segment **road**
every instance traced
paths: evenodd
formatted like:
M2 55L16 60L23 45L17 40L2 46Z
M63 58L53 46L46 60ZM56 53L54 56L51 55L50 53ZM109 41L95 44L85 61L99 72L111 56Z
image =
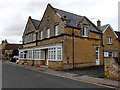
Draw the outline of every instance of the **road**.
M49 75L44 73L31 70L29 70L27 69L14 66L4 63L2 65L2 77L3 75L2 79L3 77L2 84L3 88L106 88L104 87L103 87L95 85L82 82L78 81L65 78L52 75Z

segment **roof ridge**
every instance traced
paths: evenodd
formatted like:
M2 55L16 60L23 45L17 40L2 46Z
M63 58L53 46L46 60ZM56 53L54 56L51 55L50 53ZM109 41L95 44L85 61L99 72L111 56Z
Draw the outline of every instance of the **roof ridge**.
M56 9L67 13L75 15L81 17L85 17L80 15L79 15L66 11L56 8L53 7L53 9Z
M32 20L41 21L36 19L35 19L31 18Z
M107 26L111 24L106 24L101 26L102 27L103 26Z

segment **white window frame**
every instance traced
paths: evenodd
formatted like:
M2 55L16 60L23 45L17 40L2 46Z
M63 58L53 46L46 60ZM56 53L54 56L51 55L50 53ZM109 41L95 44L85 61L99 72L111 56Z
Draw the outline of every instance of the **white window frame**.
M55 32L55 36L59 35L59 27L58 26L60 25L56 25L54 26Z
M47 31L47 38L50 38L50 28L48 28Z
M49 61L62 61L62 47L54 47L54 48L50 48L48 49L48 59ZM60 55L58 55L58 51L60 51ZM59 56L60 56L60 57ZM59 58L58 57L59 57Z
M115 52L112 52L112 57L115 57Z
M88 37L88 27L87 26L83 26L82 35L84 37Z
M33 50L27 50L27 59L32 60L33 60Z
M24 52L22 51L23 52L19 52L19 59L24 59Z
M43 38L43 31L40 31L40 40L44 39Z
M107 44L112 44L112 37L107 37Z
M45 51L41 49L36 49L34 51L33 49L33 54L34 56L33 55L34 60L45 60Z

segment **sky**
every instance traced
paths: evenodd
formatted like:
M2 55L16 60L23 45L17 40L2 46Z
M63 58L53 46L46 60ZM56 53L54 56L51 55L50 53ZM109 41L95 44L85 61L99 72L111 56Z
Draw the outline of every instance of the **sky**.
M71 12L75 14L88 17L92 22L96 24L96 23L98 19L101 21L101 25L110 24L116 32L117 30L118 32L118 3L120 0L0 0L0 42L5 39L10 43L21 43L22 39L23 32L29 16L30 16L34 19L42 20L41 19L42 17L46 8L47 4L50 3L53 7L66 11Z

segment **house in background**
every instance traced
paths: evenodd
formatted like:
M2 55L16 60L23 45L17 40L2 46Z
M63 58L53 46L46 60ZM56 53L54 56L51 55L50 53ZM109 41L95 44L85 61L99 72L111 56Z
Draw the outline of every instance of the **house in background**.
M78 15L55 8L48 4L41 21L36 20L35 19L36 23L32 22L35 20L29 17L25 30L23 34L23 48L20 48L19 51L20 60L21 62L23 61L29 65L34 65L38 66L42 65L46 65L50 68L59 69L66 69L84 67L100 65L103 65L103 54L102 49L103 51L102 44L102 34L98 27L91 22L87 17ZM35 24L38 27L36 28L35 29Z
M14 49L18 49L18 48L22 47L22 44L14 44L8 43L6 39L2 41L1 48L0 47L1 55L2 59L10 59L9 55L12 54L12 53Z
M118 57L119 52L120 48L119 50L120 46L118 40L118 33L117 35L113 29L110 24L107 24L99 27L102 31L103 35L102 39L103 37L103 46L104 58L113 57Z

